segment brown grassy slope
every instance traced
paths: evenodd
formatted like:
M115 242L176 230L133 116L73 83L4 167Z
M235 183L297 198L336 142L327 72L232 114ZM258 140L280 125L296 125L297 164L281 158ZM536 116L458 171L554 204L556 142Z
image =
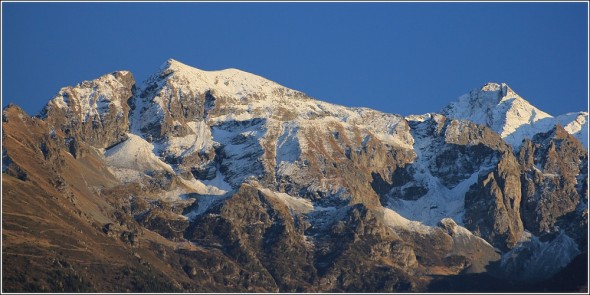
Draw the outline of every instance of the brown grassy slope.
M137 250L119 240L105 235L102 231L102 225L112 221L112 206L97 196L94 190L117 184L110 174L99 165L100 161L91 150L81 159L77 160L66 151L63 135L58 131L52 136L49 128L41 120L30 118L17 107L8 107L3 114L3 159L9 166L7 173L2 175L2 217L3 291L91 291L95 290L114 291L125 291L122 282L135 280L139 288L156 290L158 281L169 281L155 278L151 284L143 279L136 279L134 273L150 273L149 268L141 264L134 255Z

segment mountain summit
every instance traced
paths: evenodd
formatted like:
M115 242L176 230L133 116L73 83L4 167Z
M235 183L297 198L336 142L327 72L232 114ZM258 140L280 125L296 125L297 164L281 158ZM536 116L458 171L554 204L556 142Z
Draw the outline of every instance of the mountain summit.
M181 85L185 86L187 90L202 92L205 90L214 89L221 95L239 98L245 97L251 94L271 94L277 91L287 91L288 89L274 82L253 74L233 68L216 71L205 71L184 64L173 59L170 59L160 67L160 71L147 80L157 80L171 75L172 80Z
M588 155L584 141L587 136L587 112L554 117L537 109L504 84L489 83L462 96L439 113L404 117L365 108L351 108L323 102L264 78L239 70L203 71L170 59L139 85L128 71L119 71L60 90L38 116L31 117L14 104L3 110L3 291L100 292L366 292L489 291L485 286L495 286L499 291L574 290L587 289L586 276L579 263L587 258Z
M559 123L568 128L586 147L588 126L587 113L579 113L580 117L572 120L573 114L566 114L556 118L540 110L521 97L506 84L488 83L479 89L474 89L470 93L460 96L458 100L445 107L441 112L445 116L452 118L468 120L478 124L486 125L499 134L516 149L520 147L523 139L530 138L537 133L546 132Z

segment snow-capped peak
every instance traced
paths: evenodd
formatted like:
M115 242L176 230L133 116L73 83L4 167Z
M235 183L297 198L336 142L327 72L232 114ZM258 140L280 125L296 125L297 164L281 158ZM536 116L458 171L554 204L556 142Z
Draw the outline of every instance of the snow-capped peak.
M296 91L285 87L279 84L254 74L233 68L223 69L225 70L208 71L189 66L173 59L168 59L160 68L160 72L150 79L165 77L180 86L185 86L196 93L201 93L205 91L213 89L217 95L240 99L254 94L261 95L261 94L270 96L279 92L299 93Z
M205 71L184 64L173 59L169 59L161 66L159 71L150 77L146 82L135 101L134 121L132 130L146 130L167 120L173 123L176 119L179 126L192 121L206 120L209 125L230 120L243 121L258 118L264 118L281 121L298 121L304 125L315 124L322 120L328 121L340 121L344 123L361 125L377 135L399 144L408 140L397 140L397 133L407 134L403 129L403 120L400 116L384 114L376 111L360 108L348 108L316 100L298 91L286 87L257 75L235 69L228 69L216 71ZM185 115L194 113L201 109L204 115ZM190 109L194 104L199 104L195 111Z
M499 84L494 82L489 82L482 86L481 91L498 91L502 89L503 88L507 87L507 84L503 83Z
M487 126L498 133L510 144L514 147L519 147L523 138L531 138L534 134L549 129L553 126L552 121L553 117L537 108L532 105L516 93L506 83L488 83L479 89L474 89L470 93L460 96L458 100L450 104L442 110L442 113L448 117L456 119L463 119Z
M487 125L504 137L513 133L521 126L525 124L530 124L551 116L535 107L516 93L505 83L488 83L479 89L474 89L470 93L463 95L456 101L452 103L443 109L442 113L449 117L459 119L466 119L475 123Z

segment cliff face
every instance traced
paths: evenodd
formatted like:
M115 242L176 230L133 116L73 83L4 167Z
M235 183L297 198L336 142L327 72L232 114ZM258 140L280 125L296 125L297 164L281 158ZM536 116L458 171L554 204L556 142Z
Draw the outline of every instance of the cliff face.
M580 242L586 239L583 229L587 227L587 222L583 216L587 216L588 185L587 166L588 160L586 151L580 142L558 125L549 132L537 135L531 140L527 140L519 152L519 157L523 170L522 178L523 196L522 216L525 223L532 233L539 235L554 233L563 228L571 237L575 237Z
M322 102L258 76L233 69L212 72L202 71L170 59L138 88L130 72L120 71L58 91L39 116L31 117L15 105L3 109L3 266L3 291L266 292L407 292L436 290L440 284L475 275L479 280L521 280L523 285L550 277L566 267L577 255L587 255L587 151L577 138L579 129L557 125L533 136L512 130L537 130L510 116L535 109L505 85L489 84L454 103L441 113L403 117L362 108L348 108ZM513 144L516 133L523 137L519 150ZM537 113L534 121L548 120L549 114ZM474 112L483 107L494 121ZM513 284L506 284L506 290L517 290Z
M86 81L74 87L63 87L54 98L44 108L40 115L52 128L60 129L68 137L73 139L82 140L93 146L100 148L105 148L125 140L129 127L129 109L128 100L132 97L135 83L133 75L125 70L105 75L93 81Z
M476 232L487 240L492 241L494 245L505 249L513 247L520 238L524 230L520 215L519 209L521 201L521 185L519 176L520 172L518 164L516 160L512 154L504 154L493 171L487 173L482 175L474 186L472 186L465 196L465 221L467 228Z

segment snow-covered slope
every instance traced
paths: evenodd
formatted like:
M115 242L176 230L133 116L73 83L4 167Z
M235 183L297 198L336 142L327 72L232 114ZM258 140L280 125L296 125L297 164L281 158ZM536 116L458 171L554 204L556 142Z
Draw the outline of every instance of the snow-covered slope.
M586 148L588 151L588 137L589 133L588 126L588 112L574 112L565 114L555 117L555 121L563 126L566 131L571 134L581 142Z
M395 229L401 229L416 232L418 232L422 234L426 234L431 233L432 229L431 227L424 224L418 221L413 221L403 217L395 211L388 208L383 208L384 220L385 225Z
M167 164L154 155L153 150L154 149L153 145L149 143L139 136L134 134L129 133L127 140L117 145L106 150L104 154L107 163L111 168L115 168L116 174L122 178L126 176L124 172L132 173L130 171L141 173L152 170L157 171L161 170L173 173L173 169Z
M412 146L396 126L404 119L399 116L364 108L349 108L312 99L301 92L293 90L256 75L235 69L216 71L203 71L170 59L162 66L159 72L148 79L145 83L144 97L135 100L137 107L134 114L135 131L148 127L168 115L180 125L183 121L206 120L210 126L221 122L250 120L254 118L265 118L271 120L299 122L303 125L325 124L323 118L330 117L349 124L361 126L374 133L382 139L387 140L394 144ZM183 108L186 102L199 103L204 104L203 115L181 117L171 105L180 100Z
M123 182L131 182L138 181L156 171L164 171L174 175L175 172L171 165L156 156L154 145L137 135L129 133L128 139L104 151L105 160L111 172ZM178 179L185 187L171 191L166 194L170 199L178 199L183 194L191 192L206 195L222 195L231 189L223 181L216 178L205 182L192 178L186 179L180 176Z
M587 146L587 113L572 113L554 117L532 105L516 93L507 84L487 83L480 89L474 89L470 93L460 96L458 100L445 107L441 112L445 116L456 119L463 119L487 126L502 136L506 142L512 145L515 149L519 148L525 138L532 138L535 134L547 131L559 123L565 126L571 126L567 130Z
M291 210L296 213L307 213L314 210L313 204L308 200L302 198L296 197L291 196L285 193L278 192L274 192L268 189L264 188L259 188L265 195L281 202L287 206Z

